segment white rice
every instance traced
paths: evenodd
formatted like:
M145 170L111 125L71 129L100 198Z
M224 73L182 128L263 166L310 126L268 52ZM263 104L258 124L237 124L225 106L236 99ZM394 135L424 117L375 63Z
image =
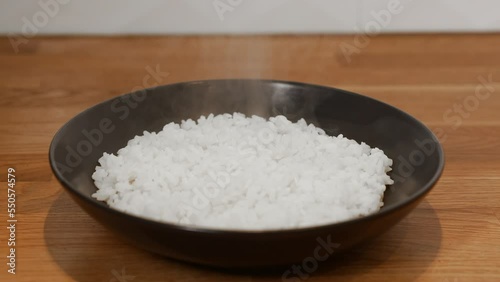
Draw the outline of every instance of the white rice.
M392 161L379 149L339 136L335 137L327 136L323 130L307 123L302 119L293 124L283 116L272 117L268 120L256 116L248 117L238 113L201 117L196 122L189 119L178 124L169 122L159 133L146 132L129 141L127 146L119 150L117 155L105 153L101 158L95 172L92 176L98 189L93 197L120 211L146 218L170 223L220 229L269 230L314 226L339 222L375 213L381 208L385 186L394 183L386 173L391 170Z

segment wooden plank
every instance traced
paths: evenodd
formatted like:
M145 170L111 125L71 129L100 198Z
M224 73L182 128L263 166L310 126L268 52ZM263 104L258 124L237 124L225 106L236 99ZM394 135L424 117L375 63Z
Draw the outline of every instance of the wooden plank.
M434 129L441 128L448 134L443 143L446 155L446 170L434 189L417 209L391 230L371 243L356 249L342 257L320 265L308 281L434 281L439 282L500 281L500 72L499 35L486 35L391 35L375 37L348 62L340 48L340 44L353 42L355 36L220 36L208 37L186 36L162 37L35 37L15 55L6 37L0 39L0 187L6 188L6 168L16 167L18 216L19 223L17 228L19 267L17 276L7 274L5 264L0 272L0 281L119 281L120 275L133 275L135 281L279 281L283 270L259 273L232 273L185 264L156 256L131 246L102 227L75 204L52 175L47 156L49 143L57 130L72 117L90 106L141 85L147 66L158 66L169 75L162 83L211 78L245 77L293 80L338 87L367 95L396 106L413 115ZM457 127L445 114L475 94L479 77L492 77L490 98L484 99ZM7 255L7 231L2 227L0 242L0 254ZM6 193L0 193L0 208L7 205ZM6 212L1 212L0 221L6 222Z

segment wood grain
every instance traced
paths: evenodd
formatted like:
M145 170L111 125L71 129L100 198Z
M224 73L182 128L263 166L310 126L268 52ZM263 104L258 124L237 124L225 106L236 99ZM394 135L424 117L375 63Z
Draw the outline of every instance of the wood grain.
M234 273L194 266L155 256L129 245L99 225L70 200L52 175L47 160L48 146L54 134L68 119L92 105L142 85L147 66L169 73L161 84L200 79L246 77L291 80L333 86L365 94L398 107L420 119L434 130L447 133L443 140L446 156L446 169L435 189L413 213L380 238L341 257L320 265L318 270L309 277L308 281L428 281L445 282L500 281L500 68L500 35L400 35L375 37L348 61L339 48L342 42L352 44L354 36L316 36L117 37L113 38L83 37L47 37L33 38L14 55L7 38L0 38L0 181L2 191L6 190L6 169L13 166L17 169L18 239L18 267L16 276L8 275L5 263L7 230L0 226L0 281L117 281L125 275L133 281L280 281L282 270L259 273ZM445 117L446 112L476 93L480 77L492 77L488 85L492 91L458 126ZM6 192L0 193L0 222L6 222Z

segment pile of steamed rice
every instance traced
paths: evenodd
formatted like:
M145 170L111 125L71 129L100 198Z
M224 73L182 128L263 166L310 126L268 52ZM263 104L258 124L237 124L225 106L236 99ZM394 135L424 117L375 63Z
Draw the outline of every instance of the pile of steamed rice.
M241 113L203 116L196 121L186 120L180 124L168 123L159 133L147 132L132 139L114 155L105 153L101 158L92 177L98 189L92 196L118 210L141 217L170 223L220 229L266 230L273 229L287 229L335 223L375 213L382 207L385 188L393 182L387 174L391 169L392 161L379 149L340 136L334 137L326 135L323 130L302 120L293 123L283 116L273 117L267 120L258 116L246 117Z

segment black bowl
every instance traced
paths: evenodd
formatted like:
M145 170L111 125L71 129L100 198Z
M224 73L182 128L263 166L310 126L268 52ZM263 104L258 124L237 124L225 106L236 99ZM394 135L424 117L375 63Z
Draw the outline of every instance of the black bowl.
M309 257L320 260L339 253L382 233L398 222L416 207L437 181L443 169L444 159L442 148L431 131L413 117L391 106L373 99L338 89L300 83L264 80L211 80L172 84L127 94L94 106L73 118L58 131L50 146L49 158L53 172L75 201L87 212L106 227L144 249L176 259L202 264L221 267L251 268L296 263ZM269 117L281 114L294 121L302 118L322 128L330 135L340 134L382 149L394 162L392 174L395 184L387 188L384 197L385 206L378 212L372 215L340 223L292 230L254 231L216 230L163 223L145 219L117 211L91 197L96 190L91 177L99 159L104 152L116 153L118 149L125 146L128 140L146 131L160 131L165 124L212 113L217 114L233 112Z

